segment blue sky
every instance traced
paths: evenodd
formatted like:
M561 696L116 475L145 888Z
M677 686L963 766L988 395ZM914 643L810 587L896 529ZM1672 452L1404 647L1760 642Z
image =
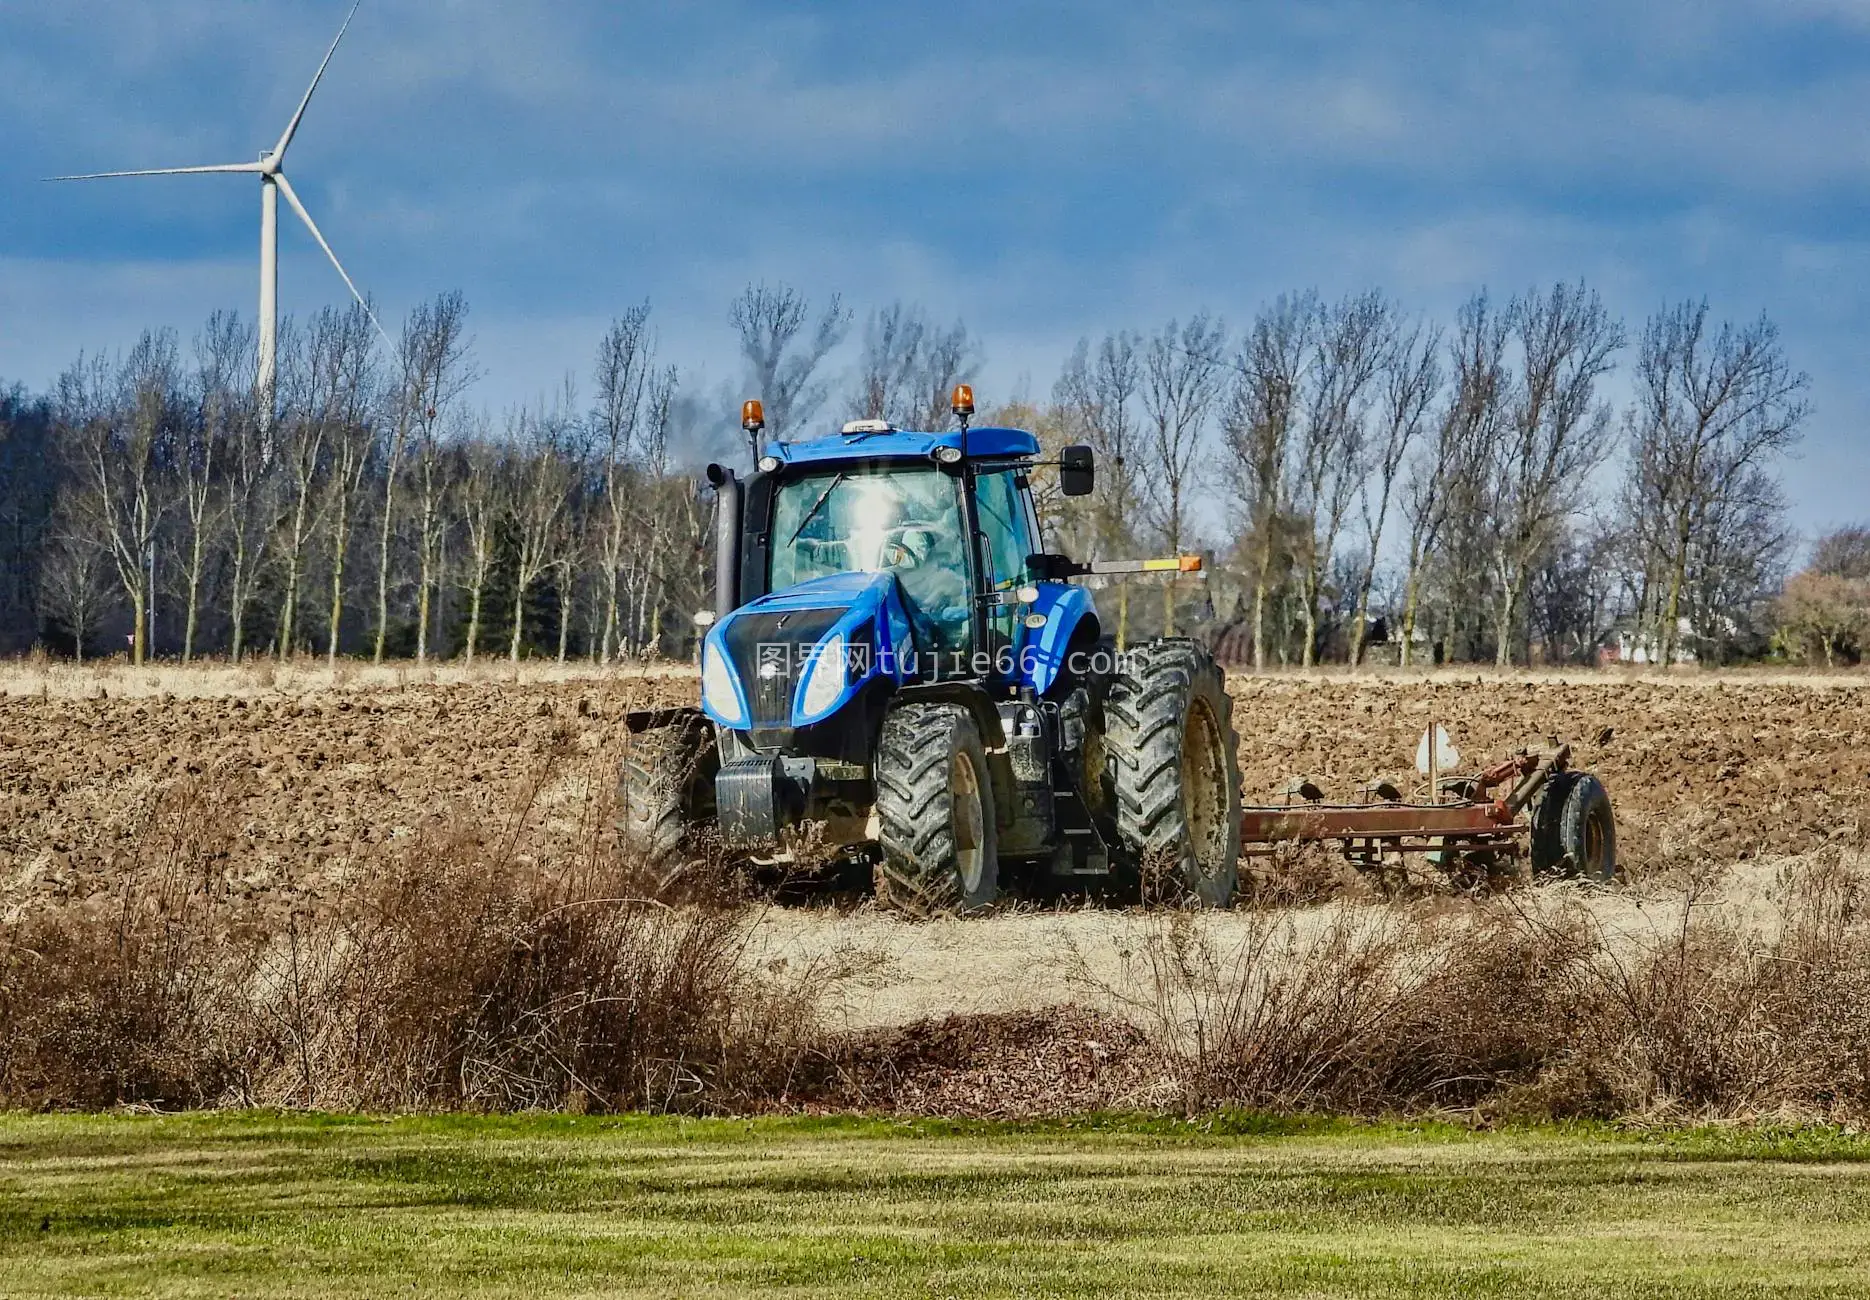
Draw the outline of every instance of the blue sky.
M1410 308L1445 316L1465 294L1585 276L1636 328L1663 301L1704 294L1722 316L1772 315L1814 387L1807 447L1784 475L1807 531L1870 514L1870 378L1862 355L1870 324L1870 0L1657 0L1653 3L1259 3L627 4L606 0L366 0L289 155L288 173L350 270L390 317L444 288L468 294L488 406L525 401L583 370L609 316L645 298L697 392L728 391L736 374L725 307L749 278L842 292L858 307L905 297L966 321L987 347L981 397L1044 390L1076 337L1209 309L1238 324L1278 290L1385 288ZM339 0L0 0L0 380L43 386L80 350L125 346L145 323L191 332L218 305L253 310L258 185L248 177L200 177L43 186L53 172L246 160L275 139L348 5ZM344 288L297 224L282 226L282 303L291 312L341 300Z

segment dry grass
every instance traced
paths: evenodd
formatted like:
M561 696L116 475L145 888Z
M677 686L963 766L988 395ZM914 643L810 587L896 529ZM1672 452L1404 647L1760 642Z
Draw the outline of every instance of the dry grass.
M214 839L175 832L167 840L171 870L117 897L20 914L0 938L0 1104L35 1107L270 1105L355 1109L758 1111L799 1107L996 1116L1070 1113L1119 1107L1194 1112L1218 1107L1371 1113L1460 1110L1489 1115L1870 1120L1870 873L1843 848L1779 868L1769 889L1736 907L1712 871L1672 901L1647 903L1564 889L1486 900L1110 915L1118 966L1079 961L1080 1004L975 1011L887 1027L839 1026L827 1008L889 972L858 942L780 960L760 941L767 910L722 897L726 886L690 874L672 898L639 866L607 853L545 871L512 855L510 837L466 834L410 845L336 907L260 911L242 893L218 887ZM1012 933L990 922L901 929L898 940Z
M1339 902L1307 913L1255 912L1226 925L1193 913L1170 914L1147 925L1127 952L1120 980L1085 978L1142 1025L1173 1075L1175 1104L1190 1112L1224 1106L1361 1113L1455 1109L1497 1115L1864 1120L1870 1113L1870 876L1855 848L1834 850L1779 868L1771 889L1740 907L1720 894L1728 875L1710 870L1639 929L1620 925L1594 892L1560 889L1463 905L1362 906Z
M67 907L22 910L0 932L0 1104L35 1107L274 1105L347 1109L710 1109L782 1099L801 1054L814 1040L814 997L832 974L814 965L779 974L755 969L745 956L753 919L749 903L726 900L732 883L692 871L676 879L611 847L593 816L587 852L544 869L516 850L524 808L506 825L426 837L388 854L337 898L282 907L230 884L219 868L223 854L198 799L174 798L154 815L142 852L161 860L160 871L126 871L121 891Z

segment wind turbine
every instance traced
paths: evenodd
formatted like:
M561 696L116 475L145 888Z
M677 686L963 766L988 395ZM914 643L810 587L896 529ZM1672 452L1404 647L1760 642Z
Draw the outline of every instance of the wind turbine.
M340 262L282 170L284 159L330 60L362 1L357 0L330 46L301 101L275 145L253 162L99 173L48 178L57 182L127 177L227 173L257 174L261 182L261 215L258 360L257 379L265 419L271 420L274 408L278 322L278 200L281 195L306 226L386 344L391 342L374 312Z

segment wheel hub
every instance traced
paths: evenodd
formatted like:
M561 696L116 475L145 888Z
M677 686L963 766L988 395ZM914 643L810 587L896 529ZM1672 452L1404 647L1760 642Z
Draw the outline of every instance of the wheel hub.
M970 894L978 890L981 885L985 853L985 818L979 776L970 757L964 753L956 753L952 759L950 773L951 821L957 867L964 891Z
M1206 878L1215 875L1225 863L1228 833L1226 767L1220 726L1206 705L1198 701L1192 706L1184 729L1181 774L1187 836L1197 870Z

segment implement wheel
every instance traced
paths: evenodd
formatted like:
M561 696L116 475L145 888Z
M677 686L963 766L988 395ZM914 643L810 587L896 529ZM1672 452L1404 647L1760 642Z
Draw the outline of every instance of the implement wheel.
M620 773L618 831L621 845L671 878L688 865L682 855L692 847L694 825L714 819L714 779L719 767L718 747L707 723L698 716L652 728L632 737Z
M1241 827L1240 779L1231 705L1220 669L1197 643L1182 639L1164 639L1145 644L1122 658L1105 704L1106 738L1119 837L1134 866L1146 875L1158 870L1173 896L1203 906L1219 907L1231 904L1237 888Z
M990 905L998 895L996 805L984 749L976 723L966 709L950 704L906 704L893 709L884 720L876 765L877 810L882 856L875 875L878 900L886 906L917 917L972 911Z
M1616 829L1609 794L1598 777L1589 773L1565 771L1552 774L1533 812L1531 831L1531 865L1536 876L1574 878L1609 884L1617 880Z

